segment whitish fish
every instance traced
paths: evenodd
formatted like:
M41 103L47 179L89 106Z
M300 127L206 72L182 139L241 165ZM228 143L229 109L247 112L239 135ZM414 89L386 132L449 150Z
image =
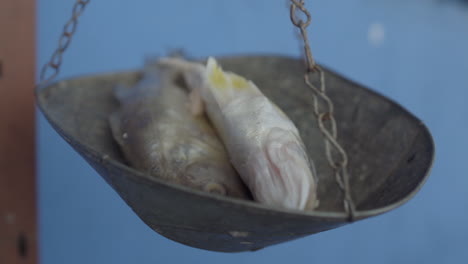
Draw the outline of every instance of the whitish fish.
M231 161L243 180L249 188L255 200L273 206L300 210L313 209L318 205L317 194L317 183L313 163L308 158L298 131L293 123L277 106L264 96L254 83L232 72L224 72L213 58L209 58L206 66L173 58L167 58L160 61L161 65L178 69L183 73L186 81L194 94L193 98L200 98L204 103L205 110L219 133L228 151Z
M165 180L209 192L241 198L249 199L250 195L247 189L230 163L225 149L208 120L202 115L195 116L191 115L188 93L175 83L176 76L169 70L163 70L151 63L147 63L143 76L140 82L134 88L117 87L114 94L120 103L118 111L112 114L109 120L113 135L120 146L128 162L137 169Z

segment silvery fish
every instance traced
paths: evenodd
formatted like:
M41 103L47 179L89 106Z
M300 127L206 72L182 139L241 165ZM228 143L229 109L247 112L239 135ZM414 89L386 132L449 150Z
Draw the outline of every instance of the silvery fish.
M175 83L176 76L173 72L159 68L152 62L147 62L142 78L134 88L116 87L114 93L120 104L119 109L110 116L109 120L113 136L118 143L130 165L139 170L172 183L176 183L204 191L238 198L249 199L251 195L230 163L225 149L208 120L202 115L193 116L191 113L188 93Z
M317 192L317 183L314 166L307 156L303 143L296 127L286 114L267 98L263 94L254 83L232 72L224 72L213 58L209 58L206 66L175 58L166 58L161 60L160 64L168 68L179 69L184 75L186 82L194 94L193 98L198 98L203 101L205 110L221 137L228 151L231 161L243 180L249 188L255 200L268 205L285 208L303 210L312 210L318 205Z

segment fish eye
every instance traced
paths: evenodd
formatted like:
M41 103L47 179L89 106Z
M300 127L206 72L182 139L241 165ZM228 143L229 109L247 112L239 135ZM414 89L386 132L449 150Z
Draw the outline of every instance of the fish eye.
M226 193L226 189L220 184L212 182L210 182L204 186L204 190L207 192L212 193L223 195L227 194Z

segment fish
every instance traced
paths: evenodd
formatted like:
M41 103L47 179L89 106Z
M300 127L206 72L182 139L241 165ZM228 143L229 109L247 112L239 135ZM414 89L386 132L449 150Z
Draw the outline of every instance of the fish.
M274 207L298 210L313 210L318 207L317 186L318 182L314 164L307 155L297 127L280 108L264 95L254 83L235 73L223 71L214 58L209 57L206 66L200 63L192 62L179 58L162 58L159 63L165 67L180 71L193 94L192 103L199 113L205 112L216 129L227 149L231 162L252 194L255 201ZM201 99L202 103L196 101Z
M211 124L204 115L192 115L190 108L190 98L185 88L177 84L177 75L172 71L158 67L153 59L146 62L141 78L134 87L117 86L114 90L114 95L119 104L118 109L109 116L109 123L113 137L118 144L130 166L151 176L169 182L210 193L242 199L251 200L251 195L230 162L225 148Z

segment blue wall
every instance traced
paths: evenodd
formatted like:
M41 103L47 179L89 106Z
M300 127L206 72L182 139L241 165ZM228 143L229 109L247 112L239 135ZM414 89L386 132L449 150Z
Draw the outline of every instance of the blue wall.
M433 134L437 147L437 159L430 178L418 195L406 205L387 214L338 229L265 249L254 253L226 254L209 252L186 247L159 236L142 223L117 195L51 128L38 113L38 169L40 224L40 257L43 264L82 263L277 263L322 263L462 263L468 259L467 241L468 235L468 176L466 170L468 95L468 8L459 1L425 0L307 0L308 5L313 15L313 23L310 29L312 47L318 61L396 100L426 122ZM109 1L92 1L81 19L76 37L65 56L61 77L134 68L141 66L144 55L162 55L174 48L182 47L190 54L196 56L248 53L277 53L298 56L299 46L289 20L285 1L258 0L136 1L113 0ZM63 24L69 16L74 0L39 0L38 5L38 66L46 61L54 49Z

